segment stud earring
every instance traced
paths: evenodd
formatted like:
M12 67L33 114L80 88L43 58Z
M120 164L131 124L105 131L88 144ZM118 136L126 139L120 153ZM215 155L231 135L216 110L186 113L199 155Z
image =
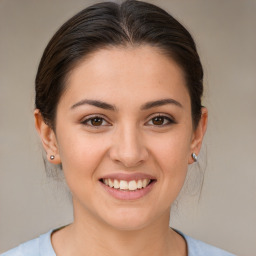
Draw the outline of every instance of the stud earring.
M194 153L192 153L192 157L195 162L199 161L198 160L198 156Z
M54 160L55 158L54 154L53 156L52 154L50 157L51 160Z

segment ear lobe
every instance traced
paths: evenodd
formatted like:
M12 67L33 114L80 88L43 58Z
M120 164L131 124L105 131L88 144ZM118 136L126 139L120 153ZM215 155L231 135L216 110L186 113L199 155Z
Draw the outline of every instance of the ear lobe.
M46 152L48 161L54 164L59 164L61 163L59 153L58 146L55 134L52 128L44 122L43 118L38 108L34 112L35 127L41 139L41 141ZM50 157L53 156L55 157Z
M193 163L194 161L192 157L191 158L192 153L195 153L197 155L199 154L204 136L207 128L208 116L208 110L204 107L201 109L202 113L201 118L199 122L197 127L193 133L193 135L191 143L191 153L189 159L189 164Z

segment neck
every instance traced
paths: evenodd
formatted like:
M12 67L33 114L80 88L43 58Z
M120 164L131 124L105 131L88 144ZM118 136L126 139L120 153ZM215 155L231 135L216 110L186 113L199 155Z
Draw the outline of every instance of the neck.
M124 256L137 256L174 255L186 255L186 245L184 239L169 227L169 210L165 214L149 225L135 230L120 230L98 220L87 214L86 218L75 213L74 214L74 222L70 225L56 233L55 237L52 238L54 248L57 255L72 255L83 256L87 255Z

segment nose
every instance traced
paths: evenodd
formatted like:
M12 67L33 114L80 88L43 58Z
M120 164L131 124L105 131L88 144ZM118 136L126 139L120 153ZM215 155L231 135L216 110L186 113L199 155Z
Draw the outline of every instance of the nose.
M141 135L137 130L136 128L126 127L122 129L121 128L117 131L115 133L110 150L110 158L114 161L128 168L139 166L141 164L146 161L149 155L148 151L146 147L143 142L142 136Z

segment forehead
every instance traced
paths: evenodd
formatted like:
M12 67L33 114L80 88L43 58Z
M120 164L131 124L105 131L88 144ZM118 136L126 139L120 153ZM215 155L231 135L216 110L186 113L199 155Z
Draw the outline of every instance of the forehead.
M116 97L129 98L135 101L143 98L153 100L154 96L165 98L166 94L176 98L181 101L190 100L186 85L185 79L182 70L176 62L168 56L164 55L157 47L145 46L127 47L111 47L99 50L88 56L78 63L69 76L67 80L67 89L65 94L77 100L82 97L97 97L106 100L110 100Z

